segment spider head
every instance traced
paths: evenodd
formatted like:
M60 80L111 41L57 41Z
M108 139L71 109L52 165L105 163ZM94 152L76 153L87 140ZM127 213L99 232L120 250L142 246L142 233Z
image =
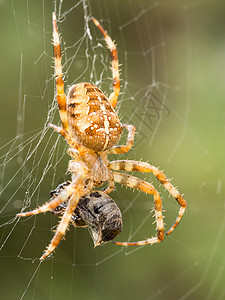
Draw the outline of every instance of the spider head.
M95 191L82 197L79 202L77 208L79 215L87 226L89 230L93 240L95 247L104 243L108 242L112 240L121 232L122 228L122 216L120 210L116 204L111 197L104 193L99 191Z

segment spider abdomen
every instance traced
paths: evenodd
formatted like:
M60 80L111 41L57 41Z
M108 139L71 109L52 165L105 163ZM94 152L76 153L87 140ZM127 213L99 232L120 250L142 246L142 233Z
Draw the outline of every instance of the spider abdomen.
M79 143L88 148L98 152L108 149L115 145L119 140L121 136L123 128L115 111L106 97L99 88L92 84L83 82L72 86L69 91L67 97L67 106L69 125L73 135Z

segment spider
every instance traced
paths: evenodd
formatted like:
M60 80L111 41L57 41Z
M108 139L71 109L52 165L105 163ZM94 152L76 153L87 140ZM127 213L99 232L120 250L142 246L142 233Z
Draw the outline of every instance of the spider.
M53 252L66 232L78 204L84 195L91 195L95 188L107 183L107 187L100 193L104 193L103 198L113 190L115 182L153 195L154 199L154 207L157 232L157 236L136 242L114 242L115 244L124 246L137 245L154 244L163 241L165 235L171 234L180 221L185 211L187 203L175 187L171 184L162 171L146 162L127 160L121 160L109 161L107 157L110 154L120 154L128 152L133 145L135 130L134 126L121 123L115 111L120 89L119 67L117 49L115 44L107 33L96 19L92 18L93 23L97 26L103 35L112 58L113 91L108 99L100 89L93 84L85 82L72 85L69 89L67 96L65 95L62 69L60 41L57 26L56 15L53 11L52 17L53 23L53 39L56 83L57 99L62 127L51 124L49 126L62 135L68 143L69 147L68 154L73 158L69 162L68 169L71 174L71 182L62 188L58 194L53 197L51 201L29 212L21 212L17 216L21 217L39 214L49 211L53 211L66 201L65 209L56 231L49 245L39 260L43 260ZM174 223L168 231L164 234L164 225L162 211L162 202L159 194L155 187L148 182L133 176L117 171L125 171L152 172L160 182L176 200L180 206L178 215ZM116 145L122 134L124 128L128 131L127 141L125 145ZM104 242L99 236L95 242L96 246Z

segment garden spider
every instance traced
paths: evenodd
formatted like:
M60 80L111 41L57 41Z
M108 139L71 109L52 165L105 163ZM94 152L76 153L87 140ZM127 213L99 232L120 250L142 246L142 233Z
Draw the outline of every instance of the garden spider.
M57 28L56 15L57 14L53 13L53 38L56 82L57 98L62 128L51 124L50 127L63 136L69 145L68 154L73 158L69 162L68 170L71 174L72 181L61 190L51 201L32 211L19 213L17 216L21 217L28 216L55 210L59 206L66 201L65 209L56 231L49 245L40 259L42 260L49 256L55 249L64 235L76 208L83 195L91 195L95 188L100 186L104 183L108 183L108 187L103 192L103 197L114 189L114 182L154 195L155 215L157 232L157 236L136 242L115 242L115 244L124 246L135 245L141 245L158 243L164 239L164 227L162 211L162 204L160 196L157 190L149 183L143 180L127 174L115 171L125 171L152 172L156 177L176 200L180 206L179 212L175 222L165 234L168 235L175 229L184 213L186 208L187 203L176 189L168 180L162 171L151 165L145 162L129 160L122 160L108 161L107 154L119 154L128 152L132 148L135 131L135 127L132 125L121 124L115 110L120 90L119 66L116 46L109 36L96 19L92 18L92 20L102 33L109 49L111 53L112 61L113 85L113 92L108 99L97 87L90 83L83 82L71 86L66 97L64 90L64 86L62 70L60 41ZM128 135L126 145L116 145L120 138L124 128L128 131ZM95 242L95 246L100 245L103 241L99 236Z

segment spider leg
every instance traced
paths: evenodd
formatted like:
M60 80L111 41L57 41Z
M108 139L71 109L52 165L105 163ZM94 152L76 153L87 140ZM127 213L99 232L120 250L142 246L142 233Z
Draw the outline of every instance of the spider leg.
M60 117L63 127L67 132L70 132L70 128L69 128L67 112L66 107L66 96L64 90L64 85L62 72L61 51L59 33L58 35L56 16L55 12L54 11L52 15L53 27L53 39L54 51L55 71L56 79L57 99L59 109Z
M57 246L64 235L71 219L72 215L74 212L79 201L81 194L75 192L71 198L69 199L67 208L66 209L59 224L55 233L55 234L46 250L40 259L41 261L43 260L52 253Z
M72 138L70 134L63 128L50 123L47 125L63 136L66 140L69 145L73 144L72 143Z
M112 192L114 188L114 179L111 173L109 171L109 179L108 177L109 184L107 188L102 190L105 192L104 193L108 194Z
M107 154L118 154L127 153L131 148L133 144L134 141L135 129L136 131L135 126L131 125L122 124L124 125L122 126L128 130L128 135L126 143L126 145L121 145L115 146L111 148L106 151Z
M149 238L145 240L136 242L115 242L115 244L120 245L126 246L135 245L141 245L158 243L164 239L164 227L162 211L162 204L160 196L157 190L149 183L143 180L133 176L127 174L116 172L112 172L115 182L125 185L129 187L138 189L149 194L153 194L154 198L155 208L155 213L157 232L157 237L155 237Z
M71 187L73 190L72 196L67 195L68 203L67 207L58 226L54 236L51 241L47 249L44 253L40 259L40 260L44 260L55 249L64 235L71 219L73 213L79 201L79 200L84 193L85 188L84 179L86 178L87 174L87 170L84 166L84 165L74 161L71 161L71 172L73 167L73 176L74 178L70 185L66 187L65 192L67 191L68 187ZM58 197L57 195L56 200Z
M177 217L174 223L171 227L166 233L166 235L168 235L172 233L179 223L186 209L187 203L178 191L169 181L166 177L164 173L157 168L145 162L136 161L128 160L117 160L109 163L109 169L115 170L115 171L119 170L130 171L136 171L143 172L147 173L152 172L153 174L163 185L176 200L180 206L180 209Z
M113 83L113 93L110 95L109 100L113 108L117 107L116 106L120 90L119 68L118 58L117 49L115 44L107 33L100 24L95 18L92 18L92 20L102 33L105 39L107 45L110 51L112 59L112 63Z
M40 260L44 259L56 248L64 234L66 230L71 219L71 217L81 197L84 193L85 189L85 185L84 180L87 176L88 169L86 168L84 164L75 161L70 161L69 168L72 174L73 181L57 196L51 201L45 204L39 208L30 212L17 214L17 216L21 217L26 216L37 214L51 210L55 208L61 203L68 200L68 205L58 226L56 232L47 249L44 253Z
M60 194L51 201L46 203L38 208L28 212L25 212L17 214L18 217L22 217L34 215L41 213L46 213L44 212L50 211L54 209L61 203L67 200L74 192L75 186L76 186L73 182L67 186Z
M66 140L70 147L70 148L68 151L68 153L71 157L76 158L77 158L78 153L81 156L85 154L85 150L83 146L77 142L76 141L72 136L71 134L67 132L64 128L57 126L53 124L48 124L49 126L50 127L63 136Z

